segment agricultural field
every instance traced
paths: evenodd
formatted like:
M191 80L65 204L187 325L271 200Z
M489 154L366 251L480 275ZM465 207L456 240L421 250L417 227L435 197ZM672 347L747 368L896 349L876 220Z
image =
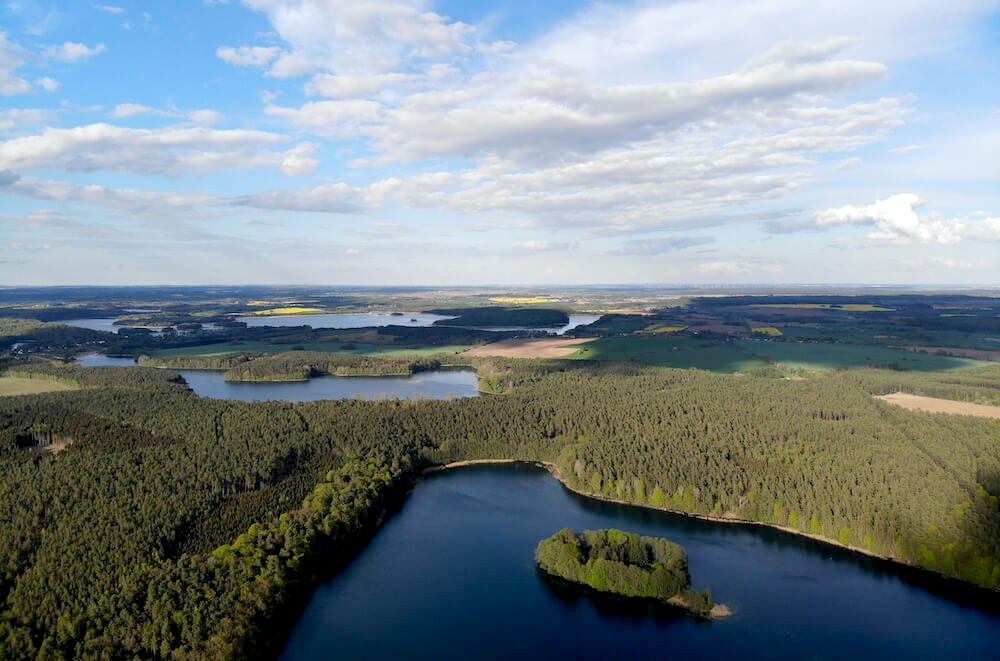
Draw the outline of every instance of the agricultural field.
M6 376L0 378L0 396L12 396L71 390L78 389L74 386L52 380L26 378L22 377L12 377Z
M891 312L895 309L869 304L850 304L806 303L782 304L756 304L747 306L754 308L804 309L809 309L832 310L854 312Z
M768 358L787 368L798 368L821 371L842 368L891 366L897 369L924 371L944 371L983 366L989 363L965 358L917 353L877 346L769 341L741 340L737 344L747 352Z
M682 336L634 336L603 338L585 345L577 352L566 357L567 359L605 361L627 361L673 368L696 368L721 373L733 373L768 367L767 363L730 344L714 344L694 338Z

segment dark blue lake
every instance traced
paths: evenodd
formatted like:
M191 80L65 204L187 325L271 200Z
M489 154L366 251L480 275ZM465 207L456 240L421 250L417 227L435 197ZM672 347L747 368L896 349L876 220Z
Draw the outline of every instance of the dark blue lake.
M650 659L673 658L796 659L996 659L1000 653L1000 614L974 591L945 597L957 587L926 581L910 571L773 530L744 528L688 519L666 513L595 501L574 495L545 472L525 466L469 467L433 475L419 485L355 560L316 590L280 657L284 661L342 658L362 659ZM625 609L552 587L536 570L532 552L539 541L564 527L580 530L612 527L668 538L687 547L694 588L711 588L715 601L732 606L734 617L704 623L683 616L653 617L646 607Z

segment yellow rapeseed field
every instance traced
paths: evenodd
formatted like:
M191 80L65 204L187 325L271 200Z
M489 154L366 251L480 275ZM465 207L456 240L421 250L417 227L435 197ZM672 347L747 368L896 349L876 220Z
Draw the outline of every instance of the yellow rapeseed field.
M492 302L516 304L527 304L550 303L558 302L561 299L555 298L533 297L493 297L489 299Z
M320 308L310 307L285 307L283 308L274 308L266 310L256 311L253 313L256 315L265 315L269 316L274 315L288 315L314 313L320 313L324 311Z

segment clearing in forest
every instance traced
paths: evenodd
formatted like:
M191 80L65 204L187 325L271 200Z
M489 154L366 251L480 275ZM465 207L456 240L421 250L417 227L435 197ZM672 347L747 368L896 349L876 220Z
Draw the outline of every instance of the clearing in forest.
M523 358L554 358L566 356L576 351L575 345L593 341L593 338L538 338L536 339L510 339L496 342L463 352L462 356L485 357L489 356L498 357Z
M55 391L76 390L75 386L55 381L22 377L0 377L0 396L9 396L29 394L36 394Z
M909 394L900 392L885 395L876 397L910 410L917 410L934 413L946 413L1000 419L1000 407L996 406L977 404Z

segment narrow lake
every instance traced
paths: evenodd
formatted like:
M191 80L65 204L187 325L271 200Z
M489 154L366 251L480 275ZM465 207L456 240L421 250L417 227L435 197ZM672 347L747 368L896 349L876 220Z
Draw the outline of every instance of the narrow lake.
M572 314L568 314L569 320L567 324L560 326L537 328L518 326L477 327L478 330L484 330L497 332L514 331L540 331L558 335L562 335L571 330L579 326L591 324L599 319L601 315Z
M109 318L94 318L61 320L57 323L60 323L91 330L117 333L124 329L131 329L137 327L124 325L115 325L116 317ZM207 322L202 324L202 331L212 331L221 329L215 324ZM158 334L163 331L158 328L149 328L150 334ZM178 334L187 334L194 331L180 330Z
M390 325L421 327L431 326L435 321L450 319L455 317L424 313L404 313L400 315L392 315L388 313L358 313L356 314L328 314L273 316L245 316L237 317L237 321L244 322L251 327L265 326L278 327L290 327L307 325L316 328L344 329L349 328L383 327Z
M306 661L332 658L399 659L648 659L673 658L787 659L996 659L1000 648L1000 614L916 585L908 571L777 531L697 521L665 513L590 500L573 494L545 472L526 466L479 466L436 474L421 483L354 561L316 590L280 657L284 661ZM649 615L646 608L630 609L596 603L571 591L555 589L536 572L532 554L537 543L566 526L578 530L613 527L668 538L687 547L694 588L710 587L717 602L732 606L734 617L703 623L683 616L664 619Z
M300 402L330 399L350 399L354 398L373 399L391 398L408 399L442 399L478 396L478 379L473 369L457 368L422 372L406 377L320 377L301 382L230 383L225 381L224 371L196 370L171 370L180 373L194 392L202 397L248 401L262 401L271 400ZM135 361L129 358L117 358L96 354L87 354L77 358L77 363L84 366L136 366Z

